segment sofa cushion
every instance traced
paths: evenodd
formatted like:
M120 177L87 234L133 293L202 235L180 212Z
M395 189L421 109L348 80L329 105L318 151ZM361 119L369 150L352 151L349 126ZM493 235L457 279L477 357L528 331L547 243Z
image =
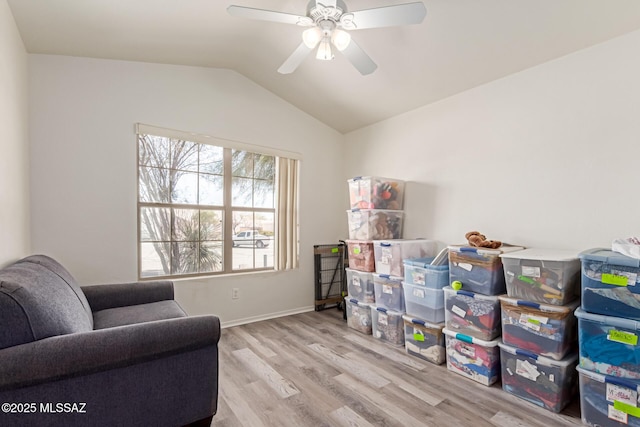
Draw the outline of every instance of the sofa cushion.
M76 295L92 323L92 310L83 292L73 276L58 262L52 258L45 255L34 255L24 258L16 263L24 263L28 262L41 265L60 277L71 289Z
M88 316L84 306L77 293L67 281L40 262L18 262L0 270L0 329L0 349L30 342L53 336L81 332L91 331L93 327L92 318Z
M153 321L184 317L187 315L175 300L166 300L144 304L112 308L94 312L94 329L101 329Z

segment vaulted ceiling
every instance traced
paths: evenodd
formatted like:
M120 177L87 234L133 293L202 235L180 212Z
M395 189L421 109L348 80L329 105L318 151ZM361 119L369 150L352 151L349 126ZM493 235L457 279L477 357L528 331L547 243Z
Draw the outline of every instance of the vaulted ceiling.
M505 76L554 59L640 28L640 0L423 0L428 13L422 24L352 31L351 35L379 67L374 73L363 77L339 52L333 61L318 61L311 54L293 74L281 75L276 70L301 42L302 27L232 17L225 10L231 4L305 15L308 1L301 0L8 0L28 52L233 69L340 132L346 133ZM409 2L414 0L344 0L349 11L353 11Z

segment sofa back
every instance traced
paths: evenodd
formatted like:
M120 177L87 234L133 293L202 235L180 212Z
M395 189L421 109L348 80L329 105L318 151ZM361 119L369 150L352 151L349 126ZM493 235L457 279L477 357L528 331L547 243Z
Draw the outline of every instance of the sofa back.
M91 309L82 291L70 273L54 259L43 255L35 255L22 259L0 271L0 349L30 342L53 336L93 330L93 321Z

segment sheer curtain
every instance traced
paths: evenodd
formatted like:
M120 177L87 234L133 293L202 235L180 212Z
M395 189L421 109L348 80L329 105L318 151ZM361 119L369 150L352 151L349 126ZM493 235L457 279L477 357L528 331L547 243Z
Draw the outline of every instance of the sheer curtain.
M275 270L281 270L294 269L298 267L299 263L298 220L298 186L299 160L281 157L278 157L278 180L277 227L277 248Z

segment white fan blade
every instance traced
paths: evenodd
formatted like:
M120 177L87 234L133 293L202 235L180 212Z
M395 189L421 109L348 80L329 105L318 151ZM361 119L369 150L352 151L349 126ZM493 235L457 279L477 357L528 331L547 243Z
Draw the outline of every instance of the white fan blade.
M293 72L304 60L313 49L306 46L303 41L289 57L280 67L277 71L282 74L289 74Z
M342 27L349 30L375 28L402 25L418 24L422 22L426 15L426 8L422 2L410 3L357 11L346 15L343 23L341 19Z
M232 5L227 8L228 13L233 16L266 21L290 24L307 26L312 24L313 22L309 17L268 10L258 9L240 6Z
M377 69L377 65L373 61L357 44L353 39L352 39L346 49L345 48L342 52L346 57L362 75L367 75L373 73Z

